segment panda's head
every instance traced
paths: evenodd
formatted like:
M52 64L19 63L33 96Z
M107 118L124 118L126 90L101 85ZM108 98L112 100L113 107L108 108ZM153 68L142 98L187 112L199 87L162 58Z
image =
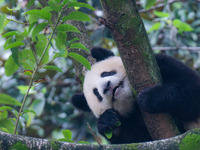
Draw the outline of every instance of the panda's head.
M85 110L91 109L94 114L98 119L106 110L112 108L118 111L120 115L125 116L129 114L132 110L134 104L134 100L130 84L125 71L121 58L117 56L115 56L112 52L102 48L93 48L91 51L92 56L98 61L91 67L91 70L86 73L84 81L83 89L84 95L80 94L72 96L72 102L76 107L80 109ZM86 105L84 101L87 101Z

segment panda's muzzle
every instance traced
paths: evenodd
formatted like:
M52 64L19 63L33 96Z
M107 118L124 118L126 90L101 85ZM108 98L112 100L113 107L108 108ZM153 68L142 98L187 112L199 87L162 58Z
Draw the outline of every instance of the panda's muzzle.
M114 97L114 96L118 88L121 86L123 87L123 80L121 81L120 82L116 87L115 86L112 93L113 99Z

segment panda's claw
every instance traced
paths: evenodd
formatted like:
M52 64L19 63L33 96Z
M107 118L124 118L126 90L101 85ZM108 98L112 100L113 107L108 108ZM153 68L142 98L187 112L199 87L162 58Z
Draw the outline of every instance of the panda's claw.
M104 133L108 131L113 130L118 127L119 127L119 121L121 125L120 117L118 113L118 112L113 109L108 109L110 110L107 110L102 114L98 120L98 125L97 123L98 130L100 134L105 135Z

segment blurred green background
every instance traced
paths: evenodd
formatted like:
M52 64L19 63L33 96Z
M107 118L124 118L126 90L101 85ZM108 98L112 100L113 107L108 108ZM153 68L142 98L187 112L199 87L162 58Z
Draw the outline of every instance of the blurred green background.
M72 131L74 141L79 141L83 140L91 142L95 141L88 128L86 123L88 122L97 135L96 124L95 117L90 113L84 113L73 108L69 101L71 96L76 92L80 92L81 90L76 79L75 74L71 60L66 58L57 58L54 62L57 66L61 68L64 73L46 70L42 70L36 74L38 78L46 78L46 82L36 84L30 95L29 95L25 105L25 109L33 109L37 114L29 113L25 114L20 119L20 126L18 133L22 135L51 139L57 139L63 137L61 130L68 129ZM156 53L161 52L174 57L185 63L192 68L200 72L200 1L196 1L160 0L155 3L152 9L145 9L145 0L137 0L137 4L147 32L153 49ZM24 70L20 69L12 75L8 76L5 73L5 64L11 53L10 50L4 50L6 43L8 39L2 38L3 34L9 31L23 30L24 26L10 21L5 27L0 36L0 93L5 93L15 98L22 103L30 78L20 73ZM86 8L80 8L81 11L88 14L91 18L93 22L84 22L90 38L94 46L100 46L111 50L117 54L117 48L108 29L98 23L98 17L103 17L103 11L99 0L79 0L77 1L90 4L96 9L95 11L89 10ZM12 12L12 18L22 22L26 19L22 12L26 11L26 5L29 0L0 0L0 12L11 16L11 12L5 8L16 8L19 4L21 5L20 9ZM34 4L29 9L41 8L39 1L35 0ZM19 111L19 106L15 108ZM12 114L9 114L12 118Z

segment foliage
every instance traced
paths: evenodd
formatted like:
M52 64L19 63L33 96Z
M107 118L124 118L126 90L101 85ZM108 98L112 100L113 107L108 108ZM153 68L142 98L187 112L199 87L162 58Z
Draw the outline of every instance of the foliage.
M74 143L74 141L72 139L72 132L69 130L62 130L62 133L64 137L65 138L61 138L56 141L61 141L70 143ZM82 144L89 144L89 142L84 141L80 141L77 143Z
M78 3L74 0L49 0L47 7L42 8L37 0L22 1L8 0L0 0L0 7L1 12L0 17L0 79L0 101L1 105L0 110L0 130L11 133L15 132L14 131L17 115L20 115L19 120L18 133L37 137L61 139L76 141L90 141L93 139L86 126L86 122L90 122L90 124L95 130L94 116L82 113L76 110L70 105L69 100L74 92L80 92L80 88L78 87L70 58L82 63L88 69L90 69L90 65L84 57L77 54L72 50L78 48L79 50L88 51L87 46L82 44L78 37L70 38L70 32L81 33L77 27L67 24L66 21L83 21L88 31L90 38L95 46L100 46L113 50L117 55L117 48L108 29L98 25L97 17L103 17L103 12L99 0L95 1L89 0L78 0ZM197 51L192 51L181 49L181 47L199 47L200 39L200 20L200 3L193 1L176 2L170 3L167 1L137 0L137 4L150 40L153 49L157 46L156 52L162 52L180 59L191 67L199 71L200 61L200 53ZM19 114L19 106L27 92L31 78L34 82L30 89L29 94L26 99L23 111ZM75 6L76 11L71 12L67 15L57 18L62 11ZM70 129L73 136L64 136L61 130ZM167 51L163 51L157 47L175 47L178 49ZM162 3L162 7L155 7ZM54 25L58 19L58 26ZM5 100L2 96L6 95L6 104ZM108 133L108 137L113 136ZM19 103L14 104L17 100ZM91 6L85 3L91 4Z
M89 50L82 44L77 42L79 39L77 38L70 40L67 39L67 32L80 32L75 26L64 23L68 20L87 21L91 21L89 17L84 13L77 11L71 12L69 15L62 17L62 11L74 6L85 7L90 9L94 8L85 3L76 2L75 0L65 0L61 1L57 0L49 0L48 3L50 9L32 9L27 11L23 14L26 19L23 23L13 19L9 19L9 16L5 14L0 13L0 26L1 32L8 22L20 24L25 25L22 30L4 32L2 38L6 38L6 41L4 45L4 50L10 50L11 54L5 63L4 69L7 76L15 75L15 72L19 72L23 73L23 76L27 76L27 79L30 78L29 85L27 86L21 85L17 88L24 97L22 103L10 96L5 94L0 94L0 102L2 106L1 111L0 130L11 133L16 133L19 121L21 120L21 124L26 123L27 128L31 125L34 118L41 115L45 105L45 100L35 99L31 102L27 100L29 95L37 93L32 91L36 88L36 84L46 81L46 78L39 78L37 74L43 69L50 70L58 71L63 73L62 69L55 65L51 65L56 58L61 57L70 57L77 60L84 65L88 69L90 69L90 64L84 57L77 54L73 52L68 53L69 50L73 51L76 47L78 49ZM6 8L11 14L11 18L14 11L20 11L20 6L13 9ZM12 119L8 115L8 110L13 112L15 114ZM33 0L28 2L27 8L34 4ZM27 110L23 110L24 106L28 101L29 105ZM53 50L53 54L51 56L50 49L51 47L58 50ZM21 107L18 113L15 108L17 106L21 106ZM58 16L56 18L52 18L53 14ZM14 105L14 108L5 105ZM76 44L72 42L76 41ZM58 45L55 48L54 45Z

